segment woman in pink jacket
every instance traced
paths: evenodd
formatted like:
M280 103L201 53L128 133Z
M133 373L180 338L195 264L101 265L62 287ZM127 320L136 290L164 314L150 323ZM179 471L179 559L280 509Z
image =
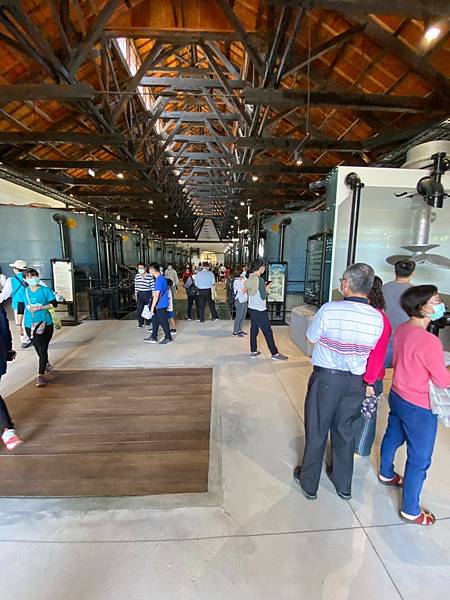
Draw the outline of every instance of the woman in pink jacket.
M435 524L436 516L420 507L420 496L427 472L431 464L437 429L437 417L431 411L429 391L430 380L436 387L444 388L450 387L450 370L445 366L443 348L440 339L426 330L428 325L444 316L445 307L440 298L436 287L432 285L422 285L406 289L401 298L401 306L411 319L398 327L394 336L393 351L394 376L389 399L390 411L387 428L381 447L381 459L379 479L382 484L403 487L400 517L408 523L426 526ZM394 461L396 450L406 442L407 460L403 478L394 471Z
M364 380L366 384L366 391L368 395L374 395L378 398L383 394L383 381L385 374L384 366L380 367L378 365L384 365L389 341L392 331L391 323L384 311L385 307L385 302L382 289L383 283L379 277L375 276L372 288L368 296L369 304L379 311L383 318L383 329L382 334L375 347L371 352L368 359ZM377 417L377 411L375 406L375 410L370 419L362 418L362 429L360 437L357 439L355 452L362 457L370 456L373 443L375 437Z

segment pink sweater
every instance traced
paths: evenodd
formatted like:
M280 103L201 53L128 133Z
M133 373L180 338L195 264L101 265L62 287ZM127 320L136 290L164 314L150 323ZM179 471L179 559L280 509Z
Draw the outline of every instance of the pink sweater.
M406 401L426 409L430 409L429 385L430 379L436 387L445 388L450 386L450 373L447 369L444 362L443 346L439 338L419 327L414 326L407 322L398 327L394 336L393 351L393 361L394 373L392 389Z
M376 380L383 380L385 373L384 365L389 341L392 331L392 326L386 314L381 310L377 309L381 314L383 318L383 331L376 345L370 353L367 363L366 372L364 376L364 381L367 383L372 385Z

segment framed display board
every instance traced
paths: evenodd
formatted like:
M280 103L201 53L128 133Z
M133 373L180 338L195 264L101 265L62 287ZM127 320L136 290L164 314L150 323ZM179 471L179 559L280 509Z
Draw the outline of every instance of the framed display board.
M287 262L281 263L269 263L267 269L267 281L271 281L272 283L267 299L269 303L281 303L285 302L287 287Z
M74 269L74 262L70 259L51 259L52 277L52 286L57 298L59 304L66 304L68 313L67 317L62 317L62 321L64 325L78 325L78 320L77 305L75 292Z
M73 265L73 261L66 259L52 259L51 262L52 268L53 288L57 296L62 298L64 302L74 302L74 284Z
M286 323L285 319L286 315L286 302L288 275L288 262L268 262L266 270L266 282L272 281L272 285L269 291L267 299L269 316L272 324L284 325Z

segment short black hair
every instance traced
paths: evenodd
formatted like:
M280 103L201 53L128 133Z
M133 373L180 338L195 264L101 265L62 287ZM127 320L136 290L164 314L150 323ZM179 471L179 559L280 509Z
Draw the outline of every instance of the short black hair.
M173 281L171 279L167 278L166 279L167 283L169 287L172 287L173 285Z
M251 273L253 273L260 269L262 267L266 265L265 261L263 259L259 258L257 259L255 259L251 264L250 269Z
M28 269L24 270L24 275L25 277L29 276L34 277L39 277L39 274L37 270L33 268L26 268Z
M156 271L160 271L160 264L156 262L151 262L149 266L149 269L152 269Z
M411 260L402 260L395 263L394 267L396 276L401 277L410 277L414 272L416 268L416 263Z
M400 300L401 306L408 316L413 317L422 318L423 316L421 309L424 305L428 303L431 298L438 293L437 287L433 285L420 285L408 288L402 295Z
M143 262L138 262L137 265L138 267L141 266L145 267L145 263Z

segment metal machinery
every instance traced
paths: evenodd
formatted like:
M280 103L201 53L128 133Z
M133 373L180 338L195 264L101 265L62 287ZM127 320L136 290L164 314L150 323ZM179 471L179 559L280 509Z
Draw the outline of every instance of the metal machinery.
M305 285L304 302L311 305L320 306L328 300L330 284L332 253L332 232L322 232L309 237L307 241L306 266L305 273Z

